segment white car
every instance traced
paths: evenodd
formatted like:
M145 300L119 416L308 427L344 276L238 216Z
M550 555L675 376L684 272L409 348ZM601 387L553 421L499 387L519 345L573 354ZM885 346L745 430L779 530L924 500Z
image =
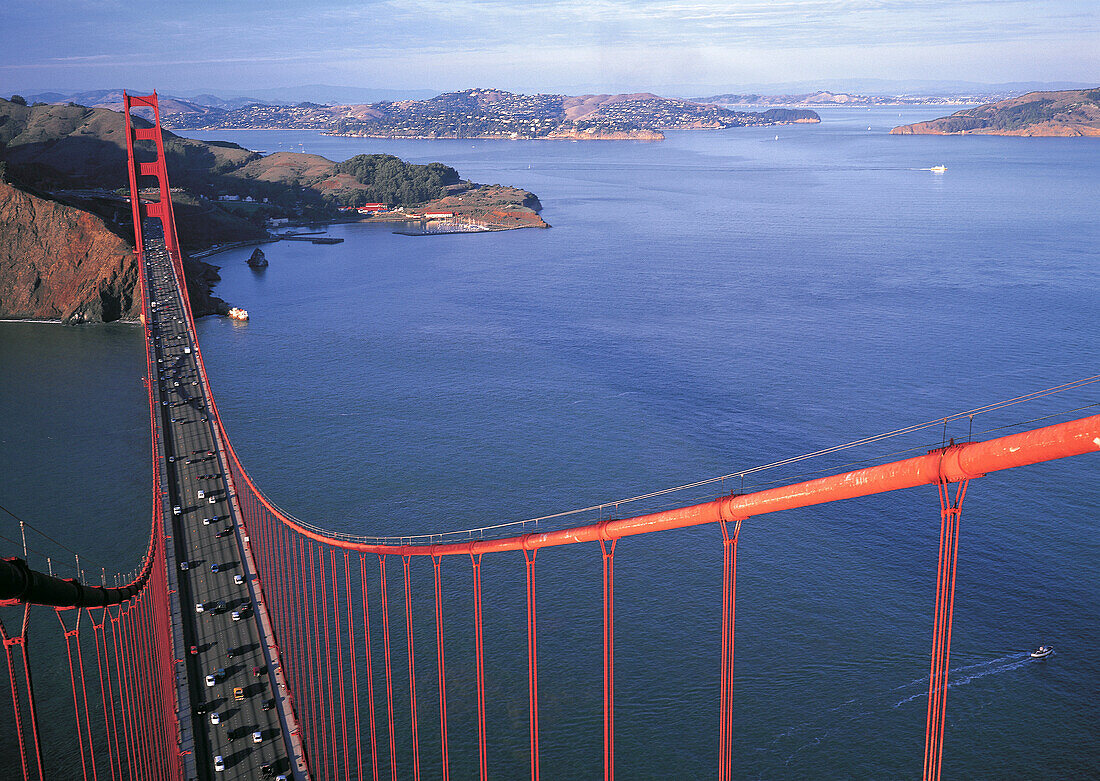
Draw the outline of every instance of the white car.
M211 674L206 676L206 687L212 687L216 685L216 679L215 675Z
M216 755L214 758L214 768L216 772L221 772L225 770L224 758L220 755Z
M195 603L195 607L196 613L203 613L205 610L205 604L200 602L201 603Z
M221 719L220 718L220 714L215 711L210 713L210 721L212 725L216 725L220 724Z
M216 504L218 498L214 496L210 496L212 497L209 497L209 503L212 504Z
M260 731L256 731L252 733L252 743L262 743L262 735Z
M244 576L241 574L236 574L234 577L234 581L236 585L241 585L245 583Z
M240 621L241 617L240 612L238 611L233 611L231 615L232 620L235 621Z
M181 507L179 505L175 505L173 508L173 514L176 515L180 515L182 511Z
M210 525L211 521L211 518L207 517L202 519L203 525Z
M197 491L197 499L201 499L205 498L205 492L202 488Z
M185 560L181 561L179 566L181 571L187 571L189 568L189 562Z

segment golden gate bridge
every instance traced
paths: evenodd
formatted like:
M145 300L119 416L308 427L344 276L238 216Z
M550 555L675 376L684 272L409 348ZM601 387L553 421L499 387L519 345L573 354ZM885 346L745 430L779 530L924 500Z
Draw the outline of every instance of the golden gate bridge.
M747 493L729 493L709 501L627 517L613 517L636 501L721 482L731 475L578 511L600 516L598 521L568 526L569 513L469 531L389 538L350 535L313 526L281 510L258 489L233 448L215 403L195 332L172 208L156 94L124 97L130 187L147 357L154 507L147 551L139 571L123 586L96 586L39 572L17 557L0 561L0 604L23 607L21 622L0 624L23 779L56 778L43 748L30 661L29 629L32 606L54 607L65 646L82 778L175 779L208 778L389 779L451 776L444 619L467 621L474 648L477 767L481 781L489 777L482 557L522 553L526 595L527 763L532 781L540 779L539 677L536 554L548 546L589 545L602 559L602 776L615 777L615 545L623 538L702 525L718 527L722 549L722 591L715 771L719 781L733 778L737 550L742 523L753 516L928 485L937 485L941 519L921 777L929 781L941 778L961 511L970 481L994 472L1100 451L1100 416L1089 416L982 441L949 442L920 455ZM427 674L414 635L411 561L429 559L433 577L435 657ZM203 693L208 687L228 708L231 686L236 709L252 718L252 743L235 744ZM468 567L473 586L472 616L444 616L447 572ZM1090 378L843 446L847 447L968 417L1099 381ZM256 661L250 683L244 667L202 675L225 642L234 656ZM438 722L424 723L418 712L418 698L427 688L438 703ZM215 559L209 574L193 565L202 555L240 557L224 573ZM390 610L404 612L404 650L391 634ZM400 703L393 687L399 665L407 676L408 702ZM134 127L132 106L153 109L152 126ZM420 737L430 729L439 755L422 757ZM143 200L141 183L154 178L157 200ZM398 744L411 750L409 767L398 766ZM220 595L236 594L232 619ZM407 709L408 730L398 728L398 709ZM201 467L221 472L190 474Z

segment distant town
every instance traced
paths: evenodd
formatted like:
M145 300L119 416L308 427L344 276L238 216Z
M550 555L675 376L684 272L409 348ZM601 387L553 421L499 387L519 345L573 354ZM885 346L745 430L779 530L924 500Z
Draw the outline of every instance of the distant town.
M255 103L234 108L193 106L179 100L174 112L164 111L165 124L174 129L286 128L314 129L328 134L404 138L618 139L661 140L663 130L744 127L820 121L816 113L806 109L773 108L762 112L738 111L718 105L657 96L649 93L573 96L550 94L523 95L499 90L474 89L440 95L427 100L387 101L371 104L330 106L312 103L283 106Z

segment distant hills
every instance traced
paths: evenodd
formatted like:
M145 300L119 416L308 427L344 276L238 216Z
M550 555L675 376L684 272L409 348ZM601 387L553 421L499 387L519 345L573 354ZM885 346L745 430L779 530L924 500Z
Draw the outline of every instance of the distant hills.
M247 129L311 129L338 135L415 138L521 138L661 140L665 129L726 128L820 121L814 111L775 109L759 112L736 111L711 103L663 97L650 93L608 94L571 96L552 94L525 95L494 89L472 89L418 99L382 100L371 103L325 103L323 96L294 103L269 102L256 98L223 98L209 93L187 97L160 95L160 110L163 126L178 130ZM65 104L74 103L120 111L122 107L122 90L99 90L76 93L49 92L23 96L31 103ZM309 94L309 86L290 91L257 90L256 95L293 92L298 96ZM136 114L152 118L150 109L137 109ZM331 93L347 94L346 88L325 88ZM363 90L361 94L378 94L383 90Z
M791 94L725 93L706 97L692 98L698 102L731 105L750 105L836 107L918 105L954 105L978 103L985 101L990 96L932 96L910 95L866 95L822 90L814 92Z
M568 96L552 94L525 95L494 89L473 89L439 95L425 100L382 101L368 104L326 105L307 101L290 106L256 103L239 107L203 106L180 100L162 102L162 121L173 129L286 128L309 129L339 135L409 138L625 139L660 140L667 129L714 129L821 121L816 112L800 109L774 109L762 112L734 111L724 107L644 93Z
M411 89L407 90L349 87L315 84L293 87L249 89L245 94L224 92L217 90L204 90L180 92L166 91L159 95L162 105L167 98L205 107L234 108L257 103L288 105L304 102L313 102L327 104L350 104L394 100L424 99L440 94L435 90ZM71 102L94 107L121 104L121 89L101 90L28 92L23 95L29 102L44 102L48 103ZM150 94L152 89L129 89L132 94Z
M959 111L947 117L893 128L891 134L974 134L1028 136L1100 136L1100 87L1087 90L1071 90L1047 92L1033 92L1020 96Z

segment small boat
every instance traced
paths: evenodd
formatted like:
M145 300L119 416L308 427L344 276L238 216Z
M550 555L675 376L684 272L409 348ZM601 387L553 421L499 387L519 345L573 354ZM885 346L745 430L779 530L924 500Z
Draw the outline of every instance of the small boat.
M926 170L933 172L938 173L944 173L947 169L946 165L939 165L933 166Z
M1053 646L1041 646L1030 654L1031 658L1044 658L1051 655L1054 651Z

